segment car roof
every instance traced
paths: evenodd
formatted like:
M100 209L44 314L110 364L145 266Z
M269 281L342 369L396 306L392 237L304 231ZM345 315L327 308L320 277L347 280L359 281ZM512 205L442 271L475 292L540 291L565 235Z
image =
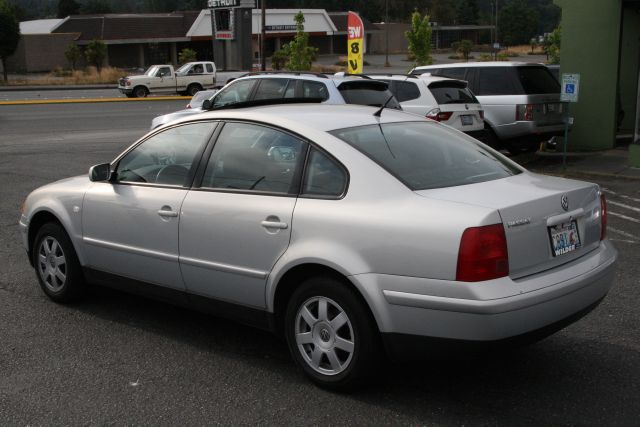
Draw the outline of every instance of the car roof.
M324 104L287 104L283 105L272 105L237 109L221 110L205 112L180 119L172 123L177 123L207 119L236 120L247 120L261 122L283 127L290 130L303 132L304 129L313 129L326 132L338 129L384 123L427 120L412 114L389 108L385 108L379 117L373 115L380 108L353 104L330 105Z
M487 62L477 62L455 63L433 65L421 66L415 67L414 70L423 70L445 68L455 68L478 67L504 67L527 66L543 66L545 65L540 63L518 62L496 61L491 61Z

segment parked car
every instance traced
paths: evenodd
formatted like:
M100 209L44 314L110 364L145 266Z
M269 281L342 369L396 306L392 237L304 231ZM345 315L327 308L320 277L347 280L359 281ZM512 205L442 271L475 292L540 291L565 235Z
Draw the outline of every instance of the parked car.
M324 104L350 104L381 105L386 102L388 108L401 108L397 101L387 89L388 84L363 76L335 76L331 78L324 74L307 72L255 72L235 79L224 87L211 99L211 103L201 109L183 110L156 117L152 121L151 130L179 118L213 109L224 108L232 104L245 104L255 101L262 102L281 99L302 100L315 99Z
M151 93L175 93L192 96L203 89L215 86L216 82L216 68L214 62L191 62L184 65L175 71L172 65L153 65L142 75L127 76L119 79L118 84L119 91L129 97L145 97Z
M480 103L469 89L466 81L432 76L426 73L420 76L395 74L366 74L372 78L388 83L391 92L399 102L403 110L409 112L441 122L478 139L484 139L484 112Z
M189 109L197 109L201 108L204 101L213 97L220 89L211 89L209 90L205 90L197 92L192 98L185 108Z
M468 81L470 88L484 108L487 131L487 142L494 146L502 146L513 152L518 152L524 149L537 149L540 143L554 136L563 135L565 108L560 99L560 85L545 65L519 62L470 62L466 63L445 64L415 67L410 74L429 73L436 76L441 76Z
M534 174L478 141L437 122L401 111L361 106L313 104L222 110L187 117L143 136L111 162L92 166L87 175L66 179L36 189L24 201L19 222L21 237L43 292L52 300L64 304L80 297L88 284L101 284L153 296L168 302L198 308L284 334L293 358L307 376L321 386L337 389L352 388L374 375L386 352L392 359L418 358L436 352L438 345L471 346L542 338L585 315L603 299L612 285L617 252L605 236L607 213L604 196L596 184Z

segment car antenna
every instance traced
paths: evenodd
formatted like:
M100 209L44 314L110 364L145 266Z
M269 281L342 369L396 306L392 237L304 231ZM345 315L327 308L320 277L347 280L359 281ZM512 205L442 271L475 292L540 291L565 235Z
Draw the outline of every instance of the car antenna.
M373 115L376 117L381 117L382 110L384 109L394 96L392 93L390 96L385 102ZM409 77L409 75L407 75L403 81L406 81Z

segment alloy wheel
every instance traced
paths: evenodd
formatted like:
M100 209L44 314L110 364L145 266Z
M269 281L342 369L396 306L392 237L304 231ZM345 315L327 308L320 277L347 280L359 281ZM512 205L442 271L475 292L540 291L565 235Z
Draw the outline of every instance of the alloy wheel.
M47 289L54 293L59 292L65 286L67 278L67 264L65 255L59 242L53 236L47 236L42 240L38 249L38 272Z

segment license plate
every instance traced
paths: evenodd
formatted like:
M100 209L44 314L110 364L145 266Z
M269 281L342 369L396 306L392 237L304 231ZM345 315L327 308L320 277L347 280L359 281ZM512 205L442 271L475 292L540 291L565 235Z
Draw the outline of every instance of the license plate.
M551 243L552 251L554 257L562 255L580 248L581 244L576 221L569 222L549 227L549 234Z
M471 115L461 115L461 121L462 125L472 125L473 123L473 116Z

